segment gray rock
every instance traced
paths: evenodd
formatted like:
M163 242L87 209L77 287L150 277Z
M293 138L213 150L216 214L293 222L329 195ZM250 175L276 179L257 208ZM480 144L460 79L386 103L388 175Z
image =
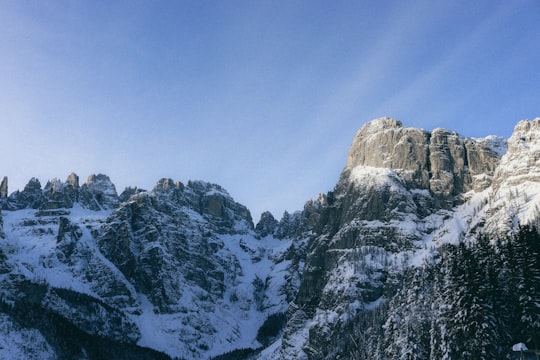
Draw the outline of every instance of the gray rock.
M514 131L508 142L508 149L502 165L495 172L493 181L495 190L499 190L503 186L510 187L525 181L536 182L540 182L540 153L538 150L540 147L540 117L530 121L526 120L521 121L515 126Z
M43 190L43 200L39 208L45 210L57 209L66 208L72 208L76 197L70 190L67 190L68 184L64 183L58 179L55 178L47 182L47 183Z
M55 178L47 182L47 183L43 190L42 202L39 207L40 209L45 210L68 208L72 208L75 203L79 201L79 178L75 173L70 174L65 182Z
M74 200L72 201L74 202L79 202L79 192L80 188L79 183L79 176L74 173L71 173L66 180L65 192L66 192L68 197Z
M154 306L156 312L169 313L180 311L179 302L183 294L182 283L202 289L200 300L223 298L225 287L225 276L236 276L237 270L234 262L224 264L216 254L223 247L223 243L213 234L218 233L236 234L245 232L247 227L252 226L250 215L246 208L234 202L230 196L219 186L202 182L191 182L185 187L180 183L167 179L161 179L152 192L145 192L134 195L109 217L98 240L98 246L106 258L114 264L135 287L139 291L147 296Z
M133 196L146 191L147 190L140 189L137 187L126 187L119 196L119 202L122 203L127 201Z
M404 179L414 187L428 188L430 176L429 149L430 133L422 129L410 128L404 128L401 122L388 118L381 118L370 122L363 126L356 134L349 151L346 169L351 169L357 166L368 166L380 168L397 169L403 174Z
M65 217L59 217L59 225L57 237L58 249L64 253L65 257L69 259L75 251L76 243L82 236L82 232L78 225L70 223L69 219Z
M186 201L203 216L211 221L211 223L217 226L216 231L220 233L226 233L231 231L232 228L234 232L246 232L254 229L253 221L250 212L245 206L235 202L225 189L218 185L199 181L189 181L184 191Z
M536 189L540 180L540 118L535 119L520 121L515 127L514 131L508 142L508 151L501 161L500 166L496 169L492 182L492 192L489 198L486 212L490 215L486 217L485 231L501 236L505 236L515 231L517 224L525 222L531 225L540 226L540 208L536 199ZM523 211L527 208L525 219L520 219L519 213Z
M259 237L263 237L274 234L275 231L278 225L278 222L270 212L267 211L262 213L259 221L255 227L255 230Z
M5 234L4 230L3 223L2 211L0 209L0 239L1 239L5 238Z
M345 169L351 169L357 166L369 166L379 168L393 169L406 183L408 188L429 189L441 202L441 206L451 207L461 194L473 189L483 189L490 185L489 181L500 161L501 155L490 148L488 143L483 139L464 138L455 132L443 129L436 129L431 132L422 129L412 128L404 128L401 122L388 118L382 118L370 122L361 128L357 133L350 149ZM475 175L486 175L481 182L476 180ZM449 200L448 205L443 202Z
M79 186L79 177L73 173L68 176L65 183L56 178L49 180L42 190L38 179L32 178L22 191L17 191L13 193L1 203L4 209L14 210L28 208L46 210L52 210L66 208L72 208L76 202L80 202L82 206L93 210L108 209L113 209L117 207L119 203L115 188L108 177L104 175L92 175L82 187ZM7 189L7 179L5 185Z
M4 176L1 183L0 184L0 199L6 199L8 196L8 180L7 176Z
M401 122L386 117L369 122L357 132L349 152L346 165L334 190L316 202L308 202L296 219L300 219L297 226L305 230L316 229L302 233L309 238L304 269L294 303L310 318L317 313L321 316L327 311L335 314L356 301L367 304L373 302L394 286L395 275L390 274L391 266L382 269L380 264L391 264L395 254L413 250L419 240L435 229L429 217L442 211L447 211L463 201L464 194L472 190L479 191L488 188L501 160L501 152L494 150L494 144L485 139L472 139L463 137L454 132L438 128L431 132L413 128L404 128ZM308 356L317 357L315 349L320 349L333 342L340 334L339 326L325 324L310 327L307 345L303 348ZM294 233L294 222L287 218L283 226L289 228L289 236ZM341 270L353 267L355 271L342 278ZM372 262L365 259L379 259Z
M36 178L32 178L27 184L22 191L18 191L14 192L10 195L6 204L5 203L5 208L12 210L24 209L25 208L38 209L42 205L44 197L42 192L41 185L40 181Z
M100 174L96 175L90 175L87 180L87 182L80 187L79 196L79 203L84 207L95 211L102 210L108 210L117 208L119 205L119 198L114 185L107 175Z

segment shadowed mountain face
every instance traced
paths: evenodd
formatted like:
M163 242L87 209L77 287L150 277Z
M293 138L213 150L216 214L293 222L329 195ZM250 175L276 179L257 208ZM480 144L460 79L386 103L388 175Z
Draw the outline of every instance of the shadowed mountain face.
M488 237L488 245L496 249L496 240L508 245L524 225L537 226L540 215L540 119L519 122L510 140L493 137L471 139L445 129L425 130L404 127L399 121L383 117L366 124L356 133L343 171L333 191L305 203L304 210L284 214L280 220L265 212L255 227L248 209L235 201L221 186L193 180L185 184L162 178L151 191L129 187L119 195L107 175L92 175L82 186L76 173L69 175L65 182L53 178L43 188L37 179L31 179L23 191L8 194L8 178L0 183L0 332L5 340L0 340L0 357L18 358L100 358L99 346L107 346L107 355L116 358L204 358L315 359L355 358L360 359L397 359L399 344L411 344L398 329L396 312L406 312L423 302L405 291L413 283L426 298L436 299L442 309L453 308L465 298L435 297L434 293L446 293L433 273L452 275L450 258L466 262L466 254ZM431 344L420 332L417 339L425 354L458 354L466 345L459 345L458 334L449 333L448 337L433 336ZM411 315L411 321L429 322L433 335L449 324L436 323L430 309L424 319ZM504 358L507 338L499 337L501 344L490 356ZM529 339L536 339L535 325L519 324L530 330ZM507 264L492 265L500 279ZM63 341L54 340L57 333L67 338ZM458 250L459 244L466 244L468 250Z

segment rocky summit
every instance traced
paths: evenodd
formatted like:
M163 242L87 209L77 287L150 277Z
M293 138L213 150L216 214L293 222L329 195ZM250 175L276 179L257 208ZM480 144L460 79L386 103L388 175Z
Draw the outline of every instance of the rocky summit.
M540 348L540 237L537 231L540 219L540 118L518 122L511 137L467 138L451 130L406 128L396 119L380 118L366 124L355 134L345 165L335 189L306 202L302 210L284 213L279 220L266 211L255 225L249 211L219 185L198 181L159 180L151 191L127 187L120 195L107 175L91 175L83 184L75 173L63 180L53 179L43 185L33 177L22 191L8 192L8 176L0 184L0 359L496 359L513 357L512 345L523 341L531 348Z

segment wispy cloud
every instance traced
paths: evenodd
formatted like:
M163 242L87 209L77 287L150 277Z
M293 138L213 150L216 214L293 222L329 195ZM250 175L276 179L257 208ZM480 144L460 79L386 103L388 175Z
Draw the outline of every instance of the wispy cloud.
M478 57L479 49L485 49L485 45L488 39L501 24L512 6L510 3L499 3L498 6L489 7L490 12L483 14L484 16L465 36L461 36L446 52L440 61L430 62L429 66L419 72L411 81L394 93L376 108L375 112L382 113L410 114L420 109L419 118L409 120L416 121L418 125L430 128L452 124L455 124L457 114L461 114L466 106L473 107L478 105L471 96L485 85L472 78L465 78L473 74L463 69L473 63L482 61ZM500 65L495 57L487 66ZM497 73L493 73L492 77L497 77ZM455 26L460 26L457 20Z

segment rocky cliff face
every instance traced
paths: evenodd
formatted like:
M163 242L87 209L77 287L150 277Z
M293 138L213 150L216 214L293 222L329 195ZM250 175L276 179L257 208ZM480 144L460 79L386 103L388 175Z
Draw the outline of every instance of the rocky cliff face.
M256 233L247 207L237 203L221 186L200 181L189 181L187 185L162 178L151 191L127 189L119 196L106 175L90 176L85 184L79 186L78 176L72 173L65 182L53 179L42 189L38 179L32 179L22 192L16 192L2 200L1 230L7 228L0 246L0 311L9 323L21 328L20 338L29 331L43 339L52 358L61 357L72 358L84 353L95 353L89 358L136 358L131 350L150 358L176 357L181 358L202 358L236 349L256 347L277 334L258 335L257 331L271 314L284 314L292 290L286 283L291 263L286 256L292 242L278 240L267 234ZM58 333L63 333L67 325L76 335L68 335L70 346L50 340ZM107 356L93 348L101 341L110 342L112 350ZM35 310L32 314L39 326L35 327L19 313L30 307ZM35 356L36 348L26 356ZM132 349L123 355L122 348ZM0 357L11 354L0 351ZM44 319L37 314L47 314ZM119 198L127 199L120 204Z
M117 208L119 204L119 199L114 185L108 176L101 174L89 176L87 182L79 187L79 177L73 173L68 176L65 182L55 178L47 182L43 190L39 180L35 178L31 179L22 191L17 191L8 196L0 197L0 206L5 210L17 210L29 208L34 209L49 210L67 208L72 208L76 202L84 208L96 211L99 210L108 210ZM5 195L7 193L7 177L2 183Z
M0 199L3 199L7 198L8 194L8 179L7 177L3 177L2 181L0 184Z
M318 211L317 232L310 236L298 295L290 309L290 323L286 328L282 348L268 357L293 358L295 353L300 353L297 358L325 358L348 357L351 353L340 353L339 347L350 349L345 338L355 322L369 322L374 313L396 290L405 269L428 260L439 246L471 238L481 233L501 236L515 231L519 223L537 223L540 216L539 206L538 149L538 120L520 122L508 142L501 138L491 136L483 139L466 138L448 130L436 129L431 132L420 129L404 128L400 122L386 117L369 122L357 132L350 150L346 165L334 190L327 194Z
M518 123L510 140L493 137L475 140L441 128L430 131L404 127L399 121L383 117L366 124L355 135L344 169L334 190L307 202L302 210L291 213L285 212L280 220L265 212L255 227L248 209L237 202L220 186L200 181L178 182L162 178L151 191L129 187L119 195L106 175L92 175L82 186L76 173L69 175L65 182L53 178L42 188L38 179L31 179L23 191L8 195L6 178L0 186L0 333L13 344L10 348L0 346L0 357L21 354L46 358L138 358L208 358L229 352L231 358L274 359L324 359L349 358L358 352L360 338L352 339L352 331L380 340L390 301L399 291L410 269L432 263L446 245L474 241L480 233L500 237L513 233L519 225L540 223L540 119ZM34 346L27 345L29 337L36 340ZM58 333L67 339L58 341Z
M508 151L501 161L493 176L493 185L486 200L488 204L485 208L485 227L490 231L503 235L514 231L519 223L539 225L540 215L540 201L538 197L540 180L540 118L532 121L522 121L517 124L512 135L508 141Z
M203 298L215 302L224 295L226 289L225 278L230 276L232 282L237 274L236 263L223 264L220 259L214 259L216 253L225 246L216 234L238 235L247 234L253 227L250 215L246 208L235 202L221 187L201 182L191 182L186 186L168 179L161 179L152 192L145 192L134 196L109 217L98 240L100 252L119 269L127 280L134 285L137 292L144 294L160 313L172 313L182 311L181 300L185 290L180 285L185 282L204 290Z
M367 124L359 130L355 136L342 177L348 177L350 170L359 166L392 169L404 180L409 188L427 189L442 200L454 200L445 206L453 206L458 197L468 191L474 189L478 191L485 189L490 185L489 178L492 177L501 157L500 149L505 147L504 140L499 138L475 139L462 137L455 132L443 129L436 129L431 132L422 129L410 128L404 128L401 122L388 118L381 118Z

